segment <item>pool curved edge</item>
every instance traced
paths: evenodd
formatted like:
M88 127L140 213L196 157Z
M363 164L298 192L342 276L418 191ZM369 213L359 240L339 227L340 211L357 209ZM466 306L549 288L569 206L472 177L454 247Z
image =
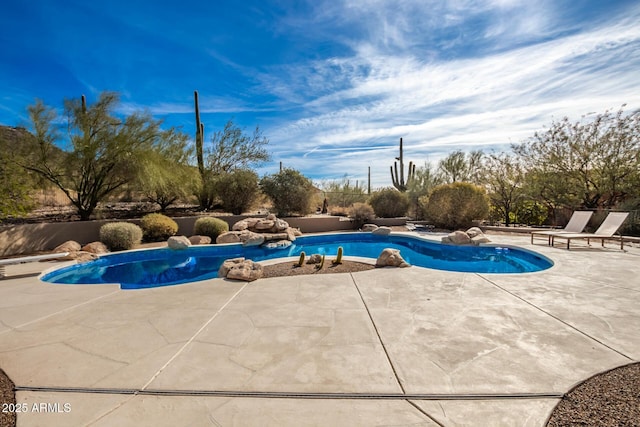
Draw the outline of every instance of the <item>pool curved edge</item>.
M438 239L442 236L422 236L399 232L386 236L379 236L361 232L340 232L338 233L319 233L307 234L298 238L290 248L269 250L251 246L246 247L239 243L204 245L194 245L182 250L173 250L166 247L143 248L102 254L94 261L69 263L52 267L42 272L37 278L41 281L54 284L115 284L124 289L160 287L216 279L217 267L209 269L207 274L199 273L190 277L163 282L161 278L152 279L152 282L141 282L137 285L127 277L109 275L104 274L104 281L84 280L82 271L74 271L74 267L113 258L113 262L106 262L88 267L87 269L109 269L119 265L130 265L137 268L136 263L161 262L167 264L181 257L193 259L195 263L206 261L212 268L211 258L224 259L244 257L265 265L274 264L298 259L300 251L305 250L308 254L325 252L327 256L334 256L338 245L345 246L345 252L361 252L356 255L345 255L345 259L374 264L382 248L386 246L398 247L409 264L418 267L441 271L484 274L514 274L537 273L553 268L556 264L553 260L539 252L511 244L486 243L478 246L442 244ZM491 267L482 269L483 256L493 258L492 254L508 263L522 263L530 265L518 271ZM444 258L431 258L431 251L441 254ZM75 274L81 274L73 280L68 280L63 277ZM496 248L495 252L482 251L482 249ZM461 268L453 268L445 264L448 262ZM420 245L416 246L415 242L423 242L426 246ZM428 265L429 259L433 259L434 265ZM145 257L146 253L157 255ZM58 276L53 275L59 270ZM174 268L173 264L168 268Z

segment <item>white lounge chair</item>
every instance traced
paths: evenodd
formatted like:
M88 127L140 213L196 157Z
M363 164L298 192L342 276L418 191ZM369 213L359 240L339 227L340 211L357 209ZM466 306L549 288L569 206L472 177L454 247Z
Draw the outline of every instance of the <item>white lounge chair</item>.
M556 238L565 239L567 240L567 248L569 251L571 240L578 239L587 239L587 243L590 244L590 239L599 239L604 248L604 240L615 240L614 234L616 233L626 219L629 214L628 212L610 212L597 230L593 233L563 233L552 236L552 245L554 244ZM620 235L620 249L623 249L623 245L624 243L622 235Z
M20 257L4 259L0 259L0 279L4 279L6 276L5 266L9 265L26 263L57 259L69 255L68 251L61 253L57 253L40 255Z
M535 231L531 232L531 245L534 241L534 236L546 236L548 241L548 245L551 245L553 236L565 233L581 233L584 229L589 221L593 213L592 211L574 211L570 219L565 228L560 230L540 231Z

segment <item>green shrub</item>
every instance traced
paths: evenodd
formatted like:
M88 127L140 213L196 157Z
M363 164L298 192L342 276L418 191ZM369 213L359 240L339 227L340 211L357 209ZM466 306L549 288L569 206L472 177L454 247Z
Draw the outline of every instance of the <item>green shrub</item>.
M516 208L516 214L517 222L523 224L540 226L546 221L548 214L547 208L542 204L535 201L527 200L519 203Z
M262 190L272 201L278 216L282 217L294 213L305 215L311 212L311 204L314 194L314 188L310 180L297 171L292 169L284 169L276 174L265 176L260 182L260 186Z
M100 229L99 234L100 241L106 245L108 249L112 251L132 249L135 246L141 243L143 233L141 228L134 224L126 222L105 223Z
M163 241L176 234L178 230L178 224L172 219L164 215L156 213L151 213L143 217L140 222L140 225L143 231L143 236L146 241Z
M387 188L376 192L371 196L368 202L372 207L377 216L383 218L388 218L401 217L405 215L409 207L409 199L406 194L391 188Z
M211 217L201 217L196 220L194 226L194 235L200 235L207 236L211 238L214 243L216 238L221 234L229 231L229 227L228 223L223 220L217 218Z
M365 224L371 222L375 218L375 214L373 209L370 205L363 203L354 203L349 210L349 217L353 220L354 226L357 229L361 228Z
M244 169L241 169L220 175L215 182L215 193L220 199L225 210L235 215L239 215L249 210L259 194L258 175L253 171Z
M432 192L428 197L427 204L424 208L425 214L428 220L432 222L436 227L456 230L471 227L473 220L482 220L489 215L489 205L485 190L481 187L465 182L454 182L454 183L442 185L434 188Z

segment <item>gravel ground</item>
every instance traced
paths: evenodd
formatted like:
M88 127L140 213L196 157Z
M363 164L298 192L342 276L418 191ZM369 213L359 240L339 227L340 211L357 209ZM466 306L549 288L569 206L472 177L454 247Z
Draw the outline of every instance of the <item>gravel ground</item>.
M15 399L14 386L13 382L7 377L3 370L0 369L0 427L12 427L16 425L16 413L8 409L13 409L6 405L15 405L16 401Z
M634 363L602 373L588 379L571 390L559 403L550 416L547 426L552 427L574 426L631 427L640 426L640 363Z
M272 277L291 276L307 274L324 274L339 273L363 271L367 270L374 269L375 265L351 261L343 261L342 264L332 265L331 260L327 258L322 269L315 268L320 264L305 264L301 267L297 266L295 261L288 262L271 265L263 266L263 277L266 278Z

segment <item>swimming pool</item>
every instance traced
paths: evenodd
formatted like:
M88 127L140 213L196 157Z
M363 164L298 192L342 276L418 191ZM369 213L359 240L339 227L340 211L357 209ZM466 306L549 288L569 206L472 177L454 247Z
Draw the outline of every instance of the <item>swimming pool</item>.
M184 250L172 250L167 248L129 251L105 255L94 261L65 267L50 272L40 277L43 281L62 284L90 284L119 283L123 289L136 289L178 284L217 277L217 272L224 259L243 257L258 261L277 258L298 256L302 250L308 255L315 253L324 254L328 257L335 256L339 245L343 247L345 256L376 258L385 247L399 249L402 256L411 265L449 271L487 273L521 273L545 270L554 264L551 260L534 252L512 247L486 246L457 246L445 245L406 235L379 236L368 233L339 233L299 237L290 247L282 249L269 249L261 247L243 247L239 244L193 246Z

